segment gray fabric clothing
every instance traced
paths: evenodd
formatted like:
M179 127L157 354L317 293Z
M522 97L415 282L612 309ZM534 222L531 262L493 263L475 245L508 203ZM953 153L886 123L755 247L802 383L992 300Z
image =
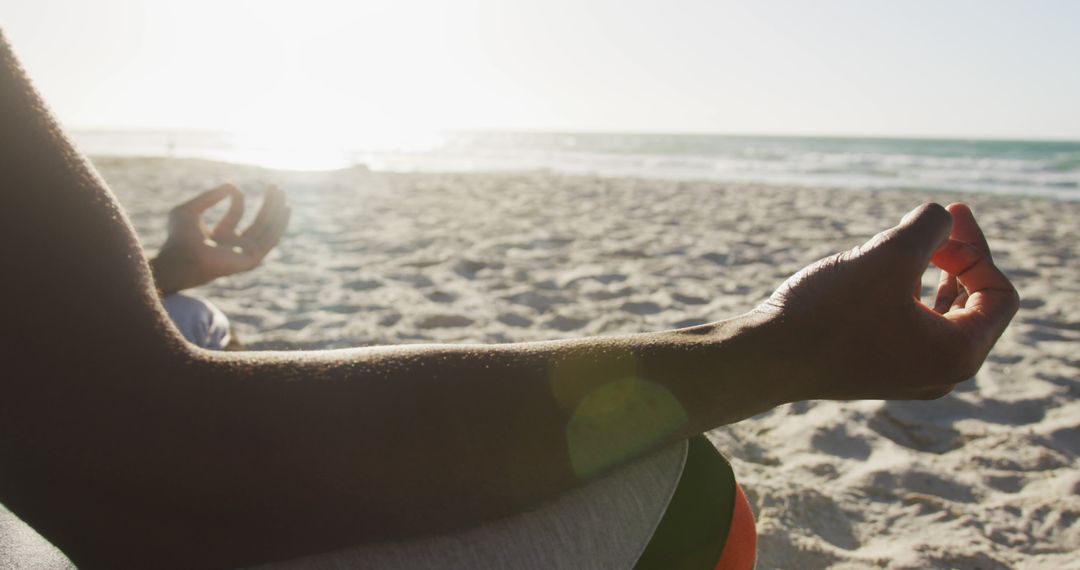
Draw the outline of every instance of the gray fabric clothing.
M686 460L687 442L682 442L557 498L530 511L454 533L387 544L369 545L258 567L263 570L309 569L316 570L342 570L358 568L378 568L382 570L492 570L509 568L586 570L631 569L646 547L662 517L678 484Z
M359 568L376 568L384 570L441 569L483 570L512 568L533 569L631 569L644 549L663 515L680 479L686 458L687 445L684 441L527 512L451 534L346 549L258 567L263 570L309 569L320 570L341 570ZM28 526L0 505L0 569L69 570L75 568L62 553Z

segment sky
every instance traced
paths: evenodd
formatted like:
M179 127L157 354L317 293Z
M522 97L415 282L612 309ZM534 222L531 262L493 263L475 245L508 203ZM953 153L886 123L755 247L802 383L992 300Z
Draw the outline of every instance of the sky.
M818 1L632 0L508 0L272 1L0 0L0 26L45 98L66 126L74 128L201 129L290 133L376 140L406 133L453 129L592 131L1051 139L1080 140L1080 1L935 1L822 0Z

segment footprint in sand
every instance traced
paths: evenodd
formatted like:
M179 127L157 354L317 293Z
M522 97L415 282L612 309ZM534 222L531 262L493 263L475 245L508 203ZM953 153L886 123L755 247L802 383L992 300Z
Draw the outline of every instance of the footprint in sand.
M382 283L375 280L360 279L347 282L342 287L355 291L365 291L375 289L381 287Z
M939 474L915 468L905 470L900 471L892 470L871 472L867 477L868 481L864 488L872 490L888 490L905 494L905 500L908 495L916 494L913 498L917 501L923 496L938 497L952 502L971 503L977 499L970 485L951 480Z
M951 425L952 421L925 422L924 418L911 416L908 409L889 405L895 402L887 402L868 420L868 427L888 439L899 445L920 451L941 454L957 449L964 445L964 436ZM954 398L948 396L942 400ZM918 402L923 405L928 402Z
M586 281L590 281L598 283L602 285L609 285L626 281L630 277L621 273L613 273L591 274L585 274L569 275L563 277L563 287L570 287Z
M679 293L673 293L671 296L674 301L688 305L697 305L706 304L710 301L705 298L691 295L687 295Z
M478 261L465 258L455 263L452 270L457 274L462 277L470 280L475 279L477 273L489 266L486 262Z
M554 306L566 302L566 299L560 296L542 293L535 291L526 291L518 294L511 295L504 298L509 302L530 307L540 313L548 312Z
M401 275L393 277L396 280L408 283L417 288L424 288L433 286L435 283L427 276L420 274L416 274L414 275Z
M601 301L626 297L636 293L635 289L631 287L625 287L615 290L607 290L607 289L588 292L584 295L591 300L597 301Z
M348 304L336 304L323 307L323 311L339 314L353 314L361 310L360 306Z
M725 253L715 252L711 252L699 256L704 260L712 262L719 265L727 265L730 259L730 255Z
M378 324L385 327L393 326L401 320L402 315L398 313L391 313L386 315L385 315L379 319Z
M868 442L864 439L850 434L847 427L841 423L833 426L820 429L812 435L810 442L814 449L822 451L828 454L842 458L864 460L869 457L873 450Z
M334 266L329 268L330 271L338 272L343 273L353 273L361 269L361 266L349 265L342 266Z
M627 275L619 273L611 273L607 274L597 275L590 278L605 285L624 281L628 279Z
M624 311L639 315L648 315L660 313L664 309L659 304L649 301L644 302L628 302L623 304L620 308Z
M1066 451L1074 455L1080 454L1080 426L1075 420L1055 429L1044 435L1054 447L1061 450Z
M1033 317L1034 318L1025 318L1022 322L1058 330L1061 331L1065 331L1080 332L1080 321L1059 320Z
M231 321L256 327L260 327L264 321L264 317L260 315L250 314L234 314L229 317Z
M569 317L561 315L557 315L543 323L544 327L565 332L579 329L588 324L589 320Z
M458 299L458 296L452 293L437 290L426 295L428 299L434 302L446 304L452 303Z
M564 288L554 279L549 278L535 283L534 286L537 289L552 291L558 291Z
M1029 330L1025 334L1026 337L1032 341L1028 343L1033 345L1041 342L1062 342L1066 343L1070 342L1074 342L1074 340L1063 334L1042 328L1037 328Z
M444 328L464 327L472 325L475 321L465 316L452 314L436 314L426 316L421 318L416 322L416 326L421 329Z
M1013 474L1005 474L1003 475L988 475L983 478L983 482L988 486L998 491L1006 493L1015 493L1020 491L1027 481L1021 476Z
M534 324L532 320L516 313L503 313L496 318L499 322L508 326L522 328L528 327Z
M1036 309L1042 307L1047 303L1044 300L1036 298L1032 298L1030 299L1021 299L1020 304L1020 309Z
M291 330L301 330L305 328L314 322L313 319L307 318L302 318L286 322L279 327L280 328Z
M779 493L763 501L764 508L768 508L772 517L779 513L786 513L780 516L789 519L798 517L812 536L817 537L837 548L847 550L853 550L861 546L852 521L857 520L853 513L846 511L838 500L815 489L801 488Z

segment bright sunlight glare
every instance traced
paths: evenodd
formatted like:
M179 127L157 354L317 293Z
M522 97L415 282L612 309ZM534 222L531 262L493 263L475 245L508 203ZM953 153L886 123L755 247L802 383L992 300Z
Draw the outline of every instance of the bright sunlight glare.
M345 152L422 147L435 133L460 130L920 137L1074 139L1080 138L1080 74L1072 73L1080 43L1075 29L1080 3L1044 0L1035 4L968 0L934 4L853 0L815 2L708 0L454 0L380 0L287 2L283 0L51 0L0 0L0 18L7 36L49 104L70 130L224 131L260 148L256 163L285 168L328 168L346 161Z
M242 3L231 6L239 12L223 18L230 20L254 15L256 25L237 33L236 41L249 44L252 58L262 62L247 98L224 123L244 153L238 160L278 169L323 170L349 166L349 153L369 149L410 148L426 143L440 126L427 99L437 96L419 70L429 71L423 61L438 52L445 39L432 20L410 18L409 3L318 3ZM387 76L395 78L392 85L386 83Z

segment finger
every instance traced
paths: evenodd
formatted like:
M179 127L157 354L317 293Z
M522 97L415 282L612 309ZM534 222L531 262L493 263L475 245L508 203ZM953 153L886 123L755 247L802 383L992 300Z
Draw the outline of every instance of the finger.
M290 208L286 207L281 210L276 218L264 226L260 235L248 234L244 236L248 244L245 249L249 256L251 267L257 266L279 242L287 227L291 212Z
M969 332L977 333L993 342L1003 331L1018 308L1018 297L1015 289L1004 274L991 262L989 257L975 245L953 239L934 255L933 262L943 270L956 276L957 281L967 292L964 308L956 311L951 311L944 315L969 328Z
M178 212L188 214L198 215L205 211L234 193L239 194L239 190L231 184L226 183L210 190L206 191L186 202L174 208L174 212Z
M1008 291L1012 289L1012 285L1004 274L993 264L988 256L976 246L956 239L950 239L948 243L937 252L933 258L934 264L947 272L956 276L957 282L961 285L971 294L992 290Z
M933 310L940 314L946 313L950 308L957 297L958 293L957 281L954 275L942 270L940 276Z
M969 205L962 203L952 203L946 208L953 216L954 222L950 238L970 244L975 247L986 256L992 264L992 253L981 229L975 219ZM969 293L962 283L957 283L955 296L949 308L965 308Z
M928 269L930 264L928 262L917 275L913 278L913 290L912 294L914 299L920 303L922 299L922 291L923 287L922 283L924 275Z
M941 205L930 203L920 206L905 215L898 225L874 237L865 247L876 255L885 256L890 266L898 266L904 276L904 284L921 275L929 263L935 251L948 240L952 223L951 216ZM903 290L910 291L910 285L905 285Z
M254 239L263 233L274 218L279 214L279 210L284 206L285 200L285 195L281 190L271 185L264 194L260 209L252 223L244 230L244 235L249 235Z
M950 310L962 309L966 307L967 302L968 298L968 292L961 290L952 304L949 309Z
M213 234L215 239L223 237L231 237L236 235L236 229L243 215L244 209L244 194L230 185L233 191L229 193L230 201L229 209L219 222L214 229Z
M930 265L929 260L919 273L914 279L913 292L913 296L915 300L921 302L923 285L923 277Z
M949 205L947 209L953 217L953 226L951 238L973 245L979 249L992 261L992 255L990 249L983 233L976 221L969 207L963 203L954 203Z
M257 238L258 248L262 252L262 258L279 243L288 226L291 215L291 209L286 206L281 210L279 215L268 225L266 230Z

